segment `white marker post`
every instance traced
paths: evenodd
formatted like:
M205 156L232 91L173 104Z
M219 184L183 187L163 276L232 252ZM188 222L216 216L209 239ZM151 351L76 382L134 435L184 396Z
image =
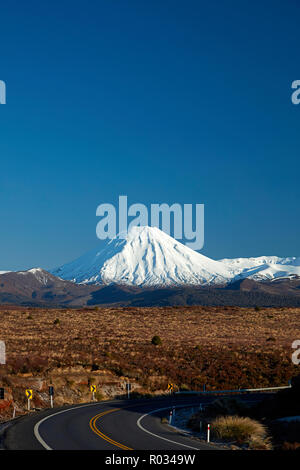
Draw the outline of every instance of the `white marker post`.
M210 440L210 424L208 424L207 429L207 441L209 444Z
M0 363L1 365L5 365L6 363L6 348L5 343L4 341L0 341Z
M14 405L13 413L13 417L12 418L14 419L16 415L16 408Z
M169 424L172 424L172 411L170 411L169 418Z
M30 411L30 400L28 397L28 411Z
M51 384L51 386L49 386L49 391L50 401L50 405L52 409L53 407L53 400L54 392L54 388Z

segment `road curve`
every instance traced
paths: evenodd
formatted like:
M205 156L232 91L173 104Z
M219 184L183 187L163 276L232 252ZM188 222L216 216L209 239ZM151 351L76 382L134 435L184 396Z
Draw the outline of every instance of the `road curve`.
M4 444L6 449L43 450L104 450L108 451L131 450L175 450L179 451L208 450L221 449L211 444L206 444L176 431L167 425L161 423L161 417L168 415L170 409L188 406L199 407L199 403L206 403L212 399L194 396L184 397L172 397L143 400L117 400L100 402L60 408L32 414L15 421L6 432Z

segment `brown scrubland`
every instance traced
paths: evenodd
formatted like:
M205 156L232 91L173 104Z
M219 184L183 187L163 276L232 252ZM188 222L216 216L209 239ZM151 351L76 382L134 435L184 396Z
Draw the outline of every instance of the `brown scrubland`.
M175 388L201 390L205 384L208 390L286 385L291 378L299 373L299 368L291 363L292 342L300 337L300 308L265 308L213 307L193 306L189 307L111 308L50 309L2 306L0 310L0 340L6 341L7 363L0 367L0 385L6 388L6 398L0 406L3 412L14 404L21 413L26 404L24 390L31 387L34 391L33 407L48 407L49 396L47 392L49 383L54 384L56 404L75 403L90 400L89 384L97 384L97 398L101 399L124 394L125 383L130 380L136 393L165 393L168 383L173 383ZM156 345L152 343L153 336L159 336L161 344Z

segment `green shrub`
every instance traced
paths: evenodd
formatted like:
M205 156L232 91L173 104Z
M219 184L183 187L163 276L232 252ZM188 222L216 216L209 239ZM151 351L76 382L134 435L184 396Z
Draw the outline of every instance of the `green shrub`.
M153 336L153 337L151 341L151 343L157 346L157 345L161 345L162 343L162 342L161 338L157 335Z
M60 323L60 322L59 318L56 318L53 323L55 325L61 324Z

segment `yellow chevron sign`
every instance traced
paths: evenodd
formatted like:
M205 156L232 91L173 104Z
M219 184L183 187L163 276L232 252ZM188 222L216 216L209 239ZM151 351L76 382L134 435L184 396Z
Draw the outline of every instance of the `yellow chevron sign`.
M33 396L33 392L32 389L28 389L25 391L26 397L29 399L27 400L32 400Z
M91 385L90 387L90 391L93 393L97 392L96 391L96 385Z
M173 391L173 384L168 384L168 390Z

